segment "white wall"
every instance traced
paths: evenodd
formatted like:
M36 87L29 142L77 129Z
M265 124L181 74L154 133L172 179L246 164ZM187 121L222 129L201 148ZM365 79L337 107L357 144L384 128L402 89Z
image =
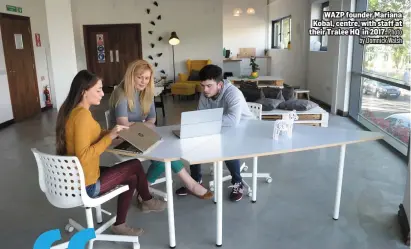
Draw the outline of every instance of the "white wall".
M339 110L346 112L348 111L349 92L351 61L351 51L352 47L349 45L352 39L348 37L342 37L328 36L328 42L327 51L309 51L307 67L307 87L310 91L311 96L326 103ZM351 4L352 0L330 0L330 10L332 11L343 10L348 11L353 7ZM309 0L310 4L310 9L312 3L324 2L325 1Z
M310 5L308 0L275 0L269 6L269 12L270 34L271 32L271 21L291 15L292 22L291 29L291 50L283 49L270 49L270 56L272 57L271 68L271 75L279 76L284 78L286 83L290 85L306 88L307 82L306 69L307 71L307 58L309 39L308 34ZM271 37L269 43L271 48Z
M171 32L176 31L181 43L175 47L176 75L180 72L186 72L186 67L185 63L187 59L211 59L213 64L216 64L222 67L223 32L222 17L222 0L176 0L158 1L159 7L154 6L151 0L123 0L119 1L109 0L72 0L73 23L78 70L87 68L84 46L82 25L94 24L142 23L142 36L143 58L149 60L147 55L154 55L158 53L163 53L158 62L157 72L164 68L170 79L173 77L172 58L172 51L168 41ZM149 46L152 41L156 44L154 50ZM145 13L147 8L151 8L151 14ZM148 30L154 30L153 36L148 34ZM164 39L159 43L157 39L161 35ZM155 19L160 13L162 16L162 20ZM149 23L152 19L157 25L153 26Z
M59 109L65 100L69 92L72 80L77 72L76 58L75 51L72 16L71 11L71 0L61 0L57 1L53 0L45 0L46 8L46 13L48 25L50 54L51 55L49 71L51 72L53 85L52 92L54 99L55 107Z
M247 0L223 0L223 43L224 47L232 52L232 56L236 56L239 52L239 48L256 48L256 56L264 56L264 49L268 48L267 31L268 24L267 19L268 15L267 6L267 0L255 0L251 1ZM233 10L236 8L241 8L243 12L239 17L233 16ZM248 15L245 10L249 7L255 8L255 15Z
M272 67L271 74L285 78L285 83L292 85L300 86L309 90L311 96L343 111L348 111L349 92L351 59L351 45L352 39L347 37L328 37L328 51L310 51L310 40L314 39L308 35L308 30L311 26L311 15L312 3L324 2L327 0L295 0L291 1L283 0L276 0L270 2L269 13L269 21L275 20L290 15L292 19L292 27L291 50L271 49L270 54L272 57ZM329 0L330 4L330 10L349 10L353 8L352 0Z
M22 0L16 0L10 1L4 0L0 0L0 12L5 13L19 15L30 17L34 52L36 67L39 92L41 107L45 107L45 98L43 93L43 87L49 84L49 78L46 52L48 49L48 37L44 1ZM12 113L12 109L11 102L3 98L6 94L9 94L7 76L4 76L1 66L0 67L0 98L1 104L0 123L10 120L10 113ZM8 12L6 9L6 5L13 5L24 8L22 13ZM34 33L39 33L41 37L42 47L36 47ZM0 57L0 65L5 62ZM1 47L1 53L4 58L2 45ZM41 80L43 76L45 80Z

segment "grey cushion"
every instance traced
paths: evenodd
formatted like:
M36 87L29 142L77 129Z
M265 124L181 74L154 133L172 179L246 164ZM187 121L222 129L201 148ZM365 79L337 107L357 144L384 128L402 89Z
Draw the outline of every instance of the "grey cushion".
M284 97L285 101L292 100L290 99L295 99L294 92L294 88L290 87L284 87L282 90L282 96Z
M263 87L262 90L263 93L266 98L275 99L279 99L284 100L284 97L282 95L282 90L279 88Z
M256 103L258 103L262 104L262 111L270 111L277 108L279 104L280 104L285 101L281 99L279 99L261 98L257 100Z
M311 101L303 99L291 99L289 100L288 100L279 104L277 108L280 109L287 110L306 111L318 106L319 105Z
M240 88L240 90L243 94L247 102L254 102L259 99L261 98L261 90L257 88Z

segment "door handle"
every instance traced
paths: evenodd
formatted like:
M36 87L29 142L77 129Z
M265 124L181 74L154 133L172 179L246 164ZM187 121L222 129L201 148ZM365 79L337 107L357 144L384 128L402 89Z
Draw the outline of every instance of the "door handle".
M116 50L116 62L119 62L119 50Z

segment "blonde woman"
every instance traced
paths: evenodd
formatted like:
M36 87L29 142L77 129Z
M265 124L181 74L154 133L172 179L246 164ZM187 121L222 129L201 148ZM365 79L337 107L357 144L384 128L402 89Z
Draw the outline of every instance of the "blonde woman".
M112 120L112 125L118 125L129 126L136 122L143 122L150 127L154 127L156 119L154 96L154 81L153 68L146 60L137 60L129 64L123 80L113 92L109 101ZM173 161L171 164L173 172L177 174L192 194L202 199L211 199L213 194L196 181L189 175L181 161ZM147 179L150 184L154 183L157 178L165 171L165 162L152 161L149 169L147 173Z

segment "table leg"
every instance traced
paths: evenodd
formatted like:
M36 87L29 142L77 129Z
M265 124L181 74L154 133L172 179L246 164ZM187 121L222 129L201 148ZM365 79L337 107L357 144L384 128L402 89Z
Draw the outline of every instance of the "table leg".
M216 238L216 246L221 248L222 244L222 211L223 213L222 206L222 187L223 163L222 161L218 161L217 164L217 182L215 182L215 188L217 192L217 226L216 233L217 231Z
M333 218L334 220L338 220L339 216L340 203L342 186L343 177L343 173L344 169L345 160L346 144L342 145L341 144L339 161L338 174L336 190L335 202Z
M257 195L257 184L258 166L258 157L253 157L253 164L252 181L252 203L256 203Z
M166 160L165 165L166 184L167 198L168 219L169 231L169 238L170 248L176 248L175 229L174 215L173 198L172 181L171 162Z
M214 203L217 203L217 192L218 192L216 184L217 184L217 162L214 162L213 165L213 169L214 175L213 173L214 179Z

